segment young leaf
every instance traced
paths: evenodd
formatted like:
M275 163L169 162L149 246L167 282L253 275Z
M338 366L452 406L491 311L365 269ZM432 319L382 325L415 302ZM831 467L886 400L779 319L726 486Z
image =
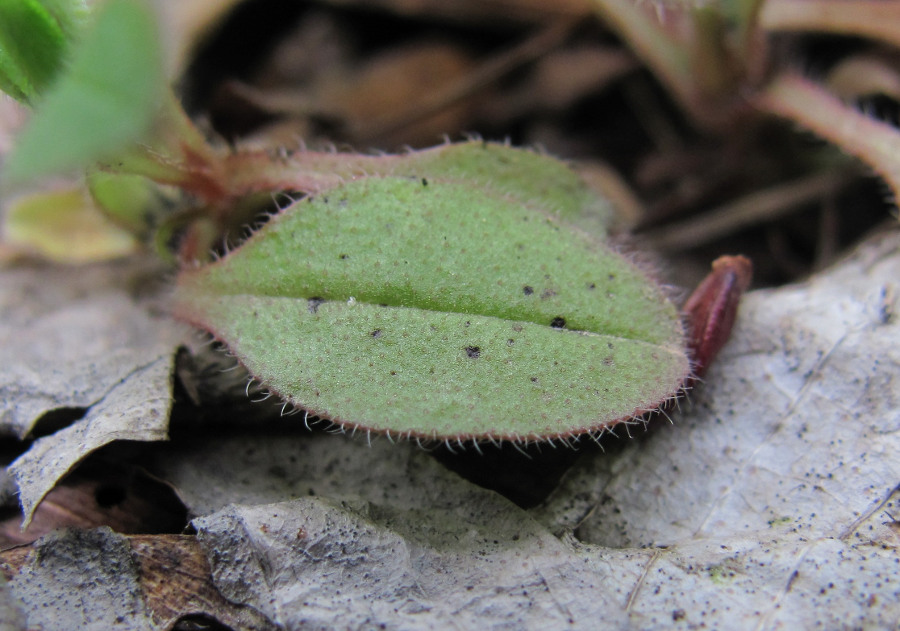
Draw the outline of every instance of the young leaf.
M547 209L553 202L539 196L525 202L514 193L430 171L427 177L371 176L347 182L290 206L228 257L203 269L183 273L175 295L175 314L210 331L225 342L256 378L297 407L342 424L389 433L430 438L473 438L538 439L596 431L654 408L678 390L689 370L678 313L656 284L622 257ZM515 158L521 151L491 147Z
M114 153L147 131L162 93L163 83L160 46L154 14L145 4L131 0L111 0L99 8L92 26L74 50L68 71L56 81L41 102L37 114L23 133L9 161L5 174L8 181L19 181L86 165Z

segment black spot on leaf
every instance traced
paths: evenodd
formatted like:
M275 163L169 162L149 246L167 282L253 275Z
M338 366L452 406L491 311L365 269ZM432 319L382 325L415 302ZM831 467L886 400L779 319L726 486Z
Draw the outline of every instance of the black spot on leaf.
M566 320L561 316L557 316L551 321L550 326L554 328L560 329L564 328L566 324Z
M531 295L535 292L534 291L533 287L526 285L524 286L523 287L523 292L527 297L527 295Z
M318 307L326 301L321 298L317 297L313 297L308 299L308 309L309 313L313 314L317 313Z
M476 346L467 346L465 349L468 358L476 359L480 357L481 351L480 347Z
M382 333L381 329L375 329L369 334L374 338L379 338L381 337Z

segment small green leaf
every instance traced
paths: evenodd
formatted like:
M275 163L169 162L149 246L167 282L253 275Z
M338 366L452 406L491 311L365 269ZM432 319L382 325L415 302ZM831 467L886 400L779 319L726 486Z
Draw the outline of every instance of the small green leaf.
M155 16L147 5L133 0L111 0L100 7L90 28L75 48L67 71L55 82L42 100L34 118L19 139L5 172L8 181L20 181L83 166L115 154L147 131L162 94L163 82L161 55Z
M135 235L145 233L152 227L152 214L163 202L160 198L159 187L153 182L143 176L108 172L96 170L88 173L86 179L88 189L95 203L109 217L119 225Z
M428 438L546 438L594 431L654 408L678 390L689 369L678 312L652 280L596 239L558 218L555 200L536 194L525 204L511 188L479 184L488 173L468 181L452 168L442 172L429 163L420 176L372 176L350 181L289 207L229 256L200 270L182 273L175 298L175 313L224 340L255 377L289 401L313 414L353 427ZM513 161L525 153L492 146ZM529 180L526 187L532 195L541 185ZM549 169L559 164L542 157Z

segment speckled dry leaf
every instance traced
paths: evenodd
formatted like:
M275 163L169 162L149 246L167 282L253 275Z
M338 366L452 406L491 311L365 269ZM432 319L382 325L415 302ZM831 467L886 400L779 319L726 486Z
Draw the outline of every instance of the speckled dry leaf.
M23 612L21 628L67 631L120 629L124 631L162 631L170 629L180 620L189 619L208 624L214 621L231 628L252 631L275 629L273 625L253 610L227 603L211 583L209 565L195 537L182 535L122 536L105 528L91 531L68 530L51 533L31 546L17 548L0 553L0 581L4 575L8 581L5 589L16 601ZM0 617L0 630L5 630Z
M61 631L80 629L119 629L149 631L158 629L142 599L139 581L139 567L125 538L106 529L94 531L57 531L38 541L32 554L22 555L22 549L15 549L17 561L23 564L10 576L10 567L4 568L9 578L8 586L26 615L29 628L57 629Z
M458 477L435 464L428 453L408 443L394 444L384 439L369 442L330 434L286 433L282 432L211 436L199 450L194 442L172 445L160 455L153 470L171 483L192 515L204 515L217 511L230 504L259 504L278 503L286 498L314 495L332 498L360 500L413 508L427 504L428 498L441 496L459 485Z
M25 614L20 610L20 605L14 597L5 579L0 575L0 631L20 631L26 628L26 621Z
M53 484L88 453L114 440L165 440L171 397L171 377L179 329L170 320L154 317L134 298L139 288L145 288L151 271L122 264L78 269L22 267L4 270L0 275L0 396L0 431L25 437L43 414L66 409L76 417L84 411L82 419L52 435L41 438L13 466L27 516Z
M371 450L362 442L326 436L279 441L218 441L207 454L174 455L164 468L195 513L217 512L194 521L210 556L218 586L234 601L250 604L283 624L323 626L381 623L399 629L441 624L451 619L461 626L508 624L522 628L595 628L599 619L609 628L668 628L674 621L732 628L801 628L818 619L828 628L890 627L900 615L895 582L897 537L891 516L896 510L899 405L892 379L900 362L896 315L899 239L894 235L864 247L855 258L803 285L752 294L742 308L738 331L689 407L669 425L615 454L588 454L546 505L529 513L446 472L413 446L379 443Z

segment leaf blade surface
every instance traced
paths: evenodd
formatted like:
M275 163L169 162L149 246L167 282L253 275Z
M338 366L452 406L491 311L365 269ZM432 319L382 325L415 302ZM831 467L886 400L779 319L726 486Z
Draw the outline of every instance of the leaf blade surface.
M625 259L581 231L511 197L449 179L387 176L353 180L289 207L231 255L201 270L183 273L175 299L176 315L209 330L226 342L255 377L296 406L346 425L429 438L466 437L535 438L571 435L596 430L654 408L678 390L688 370L678 313L656 284Z

